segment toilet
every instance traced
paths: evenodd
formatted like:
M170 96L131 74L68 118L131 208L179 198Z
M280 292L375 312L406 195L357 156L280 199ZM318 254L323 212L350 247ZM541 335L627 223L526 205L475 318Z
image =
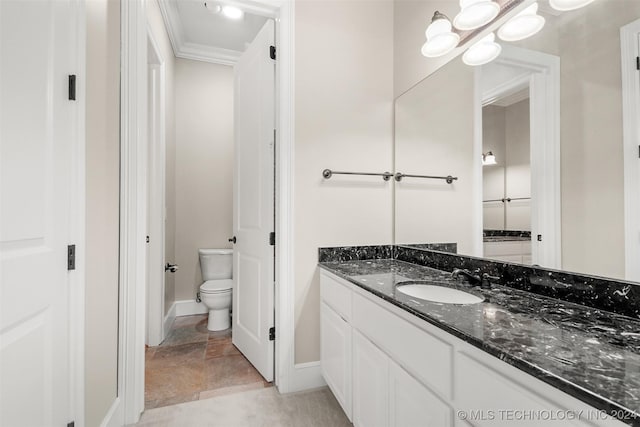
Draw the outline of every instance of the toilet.
M219 331L228 329L231 325L230 320L230 312L232 297L232 282L233 249L199 249L200 266L204 282L200 287L200 296L201 300L209 310L208 322L207 329L211 331Z

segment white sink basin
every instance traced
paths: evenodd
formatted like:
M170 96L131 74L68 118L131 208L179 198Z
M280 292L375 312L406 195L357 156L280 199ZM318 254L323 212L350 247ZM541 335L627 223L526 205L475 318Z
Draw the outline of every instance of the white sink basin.
M423 300L434 302L453 304L474 304L482 302L483 298L467 292L443 286L420 284L397 285L396 290L406 295Z

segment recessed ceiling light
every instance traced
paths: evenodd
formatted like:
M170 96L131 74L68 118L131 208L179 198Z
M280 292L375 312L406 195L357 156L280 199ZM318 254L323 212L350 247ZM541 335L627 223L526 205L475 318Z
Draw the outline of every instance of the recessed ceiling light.
M238 20L243 18L244 14L244 12L239 8L234 6L224 5L222 8L221 13L225 16L230 19Z
M230 19L237 20L241 20L244 16L244 11L237 7L229 5L223 5L213 2L205 2L204 5L211 13L221 14Z
M454 19L453 24L455 27L461 30L471 30L476 29L485 25L492 21L500 13L500 5L494 1L488 0L460 0L460 5L462 9Z
M512 18L498 30L498 35L502 40L511 42L525 39L539 32L544 26L545 22L545 18L537 14L538 8L538 2L534 3Z

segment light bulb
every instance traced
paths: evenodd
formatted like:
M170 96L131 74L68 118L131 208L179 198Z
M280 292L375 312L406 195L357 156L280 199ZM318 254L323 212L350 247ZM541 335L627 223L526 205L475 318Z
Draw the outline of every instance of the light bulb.
M465 52L462 59L465 64L472 66L476 66L483 65L492 61L500 55L502 48L499 44L495 42L495 37L494 33L490 33L472 46Z
M244 17L244 12L240 9L234 6L224 5L226 6L222 6L221 13L225 16L230 19L238 20Z
M539 32L545 26L545 18L537 14L538 8L538 3L536 2L519 13L502 26L498 31L498 35L502 40L511 42L525 39Z
M555 9L561 11L568 11L578 9L587 5L593 2L595 0L549 0L550 6Z
M460 0L461 11L458 14L454 19L453 24L455 27L461 30L472 30L484 26L496 18L500 11L500 6L495 1L489 0Z
M435 12L434 16L431 23L426 31L427 42L422 46L421 53L426 57L436 57L445 55L454 49L459 44L459 35L451 31L452 27L450 22L446 16L439 13L440 12Z
M485 154L483 154L482 158L482 162L483 166L491 165L495 165L497 164L495 155L490 151Z

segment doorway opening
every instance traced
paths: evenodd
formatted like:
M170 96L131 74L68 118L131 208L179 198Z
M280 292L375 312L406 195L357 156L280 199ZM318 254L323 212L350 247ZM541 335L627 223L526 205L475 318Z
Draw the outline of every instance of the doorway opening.
M148 122L146 271L147 283L147 328L145 354L145 409L271 386L274 380L274 344L270 336L275 324L275 285L274 281L275 247L272 237L275 231L275 58L271 53L271 46L275 46L275 23L273 19L244 12L242 26L247 39L233 64L221 59L182 57L176 49L157 39L170 32L171 16L160 22L150 22L148 34ZM186 26L192 24L188 14L176 15ZM205 5L192 3L184 7L197 7L208 13ZM171 15L173 6L168 2L162 12ZM210 15L211 20L224 22L225 17ZM230 38L238 37L237 32L231 32Z
M560 142L559 121L559 101L560 62L558 57L540 52L506 45L500 57L493 62L477 69L475 102L476 108L475 126L476 179L483 184L477 187L476 201L477 205L476 235L482 244L477 252L504 261L539 265L549 268L561 268ZM509 158L507 144L511 149L513 165L504 162ZM500 239L510 239L510 242L494 242ZM506 119L508 111L511 122L507 124ZM507 129L518 130L510 135ZM487 163L498 162L498 167Z
M483 256L492 259L531 265L531 184L530 167L531 163L530 148L530 101L528 81L523 87L515 86L507 93L503 93L501 97L491 100L482 107L483 144Z

